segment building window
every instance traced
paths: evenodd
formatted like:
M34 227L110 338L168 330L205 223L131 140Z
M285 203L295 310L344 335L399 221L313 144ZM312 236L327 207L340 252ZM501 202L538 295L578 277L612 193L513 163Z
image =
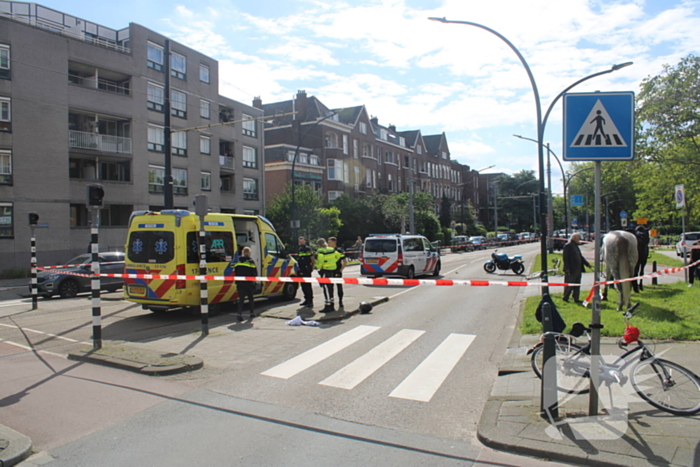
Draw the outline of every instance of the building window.
M0 79L10 79L10 47L4 44L0 44Z
M158 71L163 71L163 59L164 51L163 47L153 43L148 42L147 49L147 66Z
M208 65L200 64L199 72L200 80L201 81L207 83L211 82L210 81L210 69Z
M211 191L211 173L207 172L202 172L201 175L201 189L204 191Z
M188 195L187 184L187 169L182 169L172 168L173 188L173 194L182 195Z
M393 192L394 191L394 187L392 174L387 174L387 188L389 192Z
M210 102L206 100L200 100L200 117L208 119L210 118Z
M369 169L366 172L366 178L365 183L367 188L371 188L372 174L371 175L372 171L373 170Z
M176 77L182 80L186 80L186 57L180 54L172 52L171 55L171 76Z
M310 158L309 163L312 165L320 166L320 160L318 156L314 155L310 155Z
M360 122L360 133L363 134L367 134L367 126L365 122Z
M0 202L0 237L9 238L14 237L14 232L13 227L14 223L13 212L13 203L4 203Z
M328 199L330 203L342 195L343 193L339 191L329 191L328 194Z
M363 143L362 148L362 156L365 157L371 157L371 147L369 144Z
M394 156L392 151L387 151L385 154L385 162L387 163L394 164Z
M147 105L149 109L154 110L159 112L163 112L164 106L164 87L153 83L149 82L147 86Z
M148 126L148 150L160 152L164 152L164 128L162 127Z
M422 146L417 144L416 149L417 154L422 154Z
M211 150L210 137L202 135L200 135L200 152L203 154L207 154L207 155L211 154Z
M220 176L220 190L223 192L235 192L234 176L232 175L228 175L224 176Z
M148 186L149 192L154 193L163 193L164 189L164 175L165 177L164 167L154 166L149 165L148 180Z
M12 163L11 152L7 151L0 151L0 184L12 184Z
M348 137L347 135L343 135L342 137L343 145L343 152L344 154L348 154L349 148L348 141Z
M244 200L258 200L258 180L254 179L244 178L243 182Z
M187 157L187 133L183 131L180 131L171 133L172 153L174 155L182 156Z
M338 139L337 134L336 134L332 132L329 132L325 134L325 147L328 148L337 148L338 146Z
M11 131L11 102L9 98L4 98L0 97L0 131Z
M343 164L342 160L332 159L327 159L327 170L328 168L327 176L328 180L332 180L343 181Z
M354 181L354 187L355 191L359 191L360 177L360 168L358 167L354 167L354 178L353 183Z
M345 162L347 163L343 163L343 180L345 184L349 184L350 183L350 179L349 163Z
M447 153L444 151L441 152L442 156L443 159L447 159Z
M256 130L256 121L250 115L242 114L242 121L243 119L242 126L243 134L248 136L255 137L257 133Z
M353 140L353 156L354 158L358 158L359 156L359 144L358 140L354 139Z
M243 166L249 168L258 169L257 154L256 148L248 147L243 145Z
M171 115L183 118L186 118L187 105L186 100L186 94L180 91L172 90L171 95Z

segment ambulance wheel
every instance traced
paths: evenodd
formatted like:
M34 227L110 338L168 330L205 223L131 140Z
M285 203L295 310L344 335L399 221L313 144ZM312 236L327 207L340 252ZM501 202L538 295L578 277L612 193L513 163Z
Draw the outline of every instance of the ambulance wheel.
M439 260L436 265L432 275L435 276L439 276L441 267L441 263Z
M296 283L285 283L285 284L282 291L282 296L283 300L290 301L288 300L293 300L296 296L298 288L298 284Z
M415 270L413 266L410 266L407 273L407 279L414 279L415 277Z

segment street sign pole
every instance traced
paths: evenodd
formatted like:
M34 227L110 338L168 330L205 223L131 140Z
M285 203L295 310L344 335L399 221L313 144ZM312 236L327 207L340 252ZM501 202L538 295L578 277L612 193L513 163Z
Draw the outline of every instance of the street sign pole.
M592 303L591 334L591 375L590 380L589 415L593 416L598 414L598 404L599 398L598 391L600 378L599 377L600 335L601 330L603 326L600 324L601 304L600 286L598 285L601 266L600 262L601 238L601 232L599 219L601 214L601 161L595 161L595 193L594 198L596 224L595 222L594 255L595 255L594 270L594 294Z

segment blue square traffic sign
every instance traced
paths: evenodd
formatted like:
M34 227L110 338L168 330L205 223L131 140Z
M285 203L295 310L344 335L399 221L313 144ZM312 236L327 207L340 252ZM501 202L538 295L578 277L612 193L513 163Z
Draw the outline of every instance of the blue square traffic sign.
M584 196L582 195L571 195L571 206L574 207L580 207L584 205Z
M563 107L564 111L564 145L563 160L568 161L617 161L634 159L634 92L617 92L597 93L575 93L565 94Z

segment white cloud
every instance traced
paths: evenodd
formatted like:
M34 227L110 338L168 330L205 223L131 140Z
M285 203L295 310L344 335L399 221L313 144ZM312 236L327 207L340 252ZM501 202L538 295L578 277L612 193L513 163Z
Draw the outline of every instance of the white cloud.
M327 48L318 44L315 44L306 39L295 37L291 37L283 44L262 50L261 53L276 55L284 59L296 62L315 62L322 65L338 65L339 63L333 56L332 52Z

